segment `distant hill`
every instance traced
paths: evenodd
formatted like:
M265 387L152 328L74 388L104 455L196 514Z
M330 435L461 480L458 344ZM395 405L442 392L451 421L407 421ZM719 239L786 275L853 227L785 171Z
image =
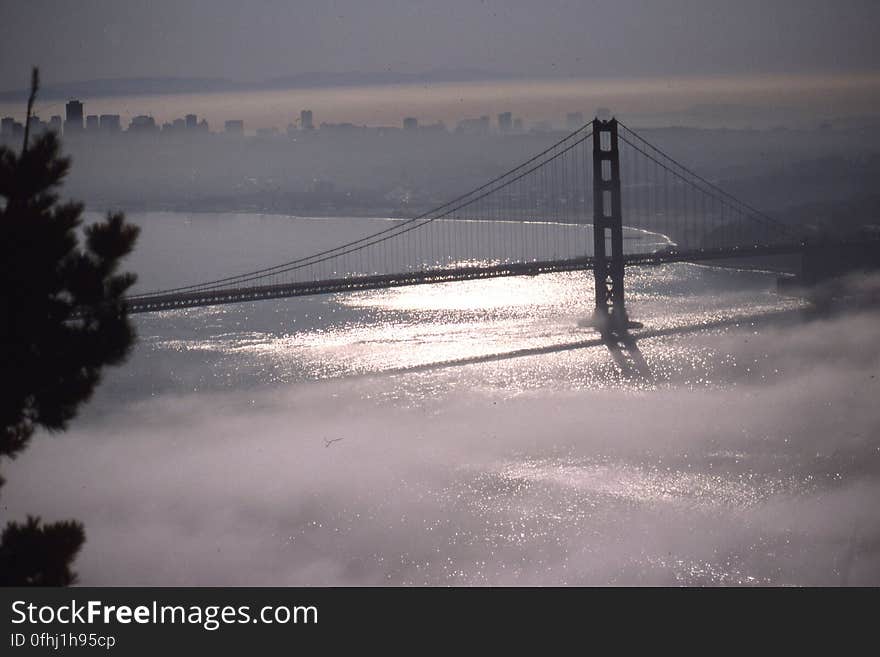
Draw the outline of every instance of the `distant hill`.
M322 73L306 73L273 78L258 82L243 82L220 78L123 78L80 81L47 85L41 89L40 96L44 99L65 99L75 97L91 98L113 96L152 95L187 93L202 93L326 87L378 85L387 84L419 84L449 82L465 82L485 80L512 79L518 77L512 74L488 72L476 69L457 69L453 70L437 70L420 73L370 72ZM0 91L0 102L26 101L27 89Z
M260 85L260 88L307 88L341 86L356 86L390 84L414 84L452 82L463 82L487 80L512 79L518 77L508 73L492 73L477 69L456 69L454 70L437 70L410 74L390 72L307 73L273 78Z

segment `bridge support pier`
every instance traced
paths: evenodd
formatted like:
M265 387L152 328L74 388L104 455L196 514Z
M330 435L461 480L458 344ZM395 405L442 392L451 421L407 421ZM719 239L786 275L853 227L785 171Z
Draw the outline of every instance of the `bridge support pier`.
M593 212L595 301L594 324L602 332L620 333L631 327L624 303L624 269L621 200L620 163L618 143L618 125L616 119L602 120L596 118L593 122Z

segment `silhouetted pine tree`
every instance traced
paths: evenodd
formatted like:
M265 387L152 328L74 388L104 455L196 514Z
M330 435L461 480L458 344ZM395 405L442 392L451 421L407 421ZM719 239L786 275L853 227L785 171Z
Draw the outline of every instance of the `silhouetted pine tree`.
M81 405L91 397L105 365L121 363L136 339L122 295L135 282L134 274L118 272L120 260L133 249L139 228L126 224L122 213L108 213L106 221L85 227L85 248L80 247L78 234L84 205L72 202L60 203L56 191L70 168L70 159L60 156L59 138L49 131L30 142L27 128L20 156L0 145L0 376L4 377L0 402L0 455L12 459L25 448L37 425L52 431L64 430ZM0 536L0 585L69 585L76 579L69 567L86 538L81 523L71 521L42 525L39 518L30 517L24 524L10 522ZM29 120L38 85L38 72L34 70L27 115Z

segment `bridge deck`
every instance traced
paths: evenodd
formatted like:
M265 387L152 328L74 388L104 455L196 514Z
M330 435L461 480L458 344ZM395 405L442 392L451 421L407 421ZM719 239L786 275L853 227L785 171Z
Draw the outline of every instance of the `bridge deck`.
M392 274L358 276L274 285L265 285L242 288L226 288L182 293L133 296L128 299L130 313L156 312L168 310L293 297L388 288L415 285L484 279L509 276L534 275L556 272L591 270L594 264L592 256L574 259L495 264L482 266L432 269ZM803 247L799 243L775 245L681 251L673 250L625 256L625 264L629 266L646 266L677 262L702 261L768 255L776 255L800 252Z

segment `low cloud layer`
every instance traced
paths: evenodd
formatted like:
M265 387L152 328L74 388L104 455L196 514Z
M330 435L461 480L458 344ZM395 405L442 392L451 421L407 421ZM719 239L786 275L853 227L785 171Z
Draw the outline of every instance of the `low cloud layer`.
M880 493L880 422L876 314L754 328L748 324L689 335L651 337L638 344L649 368L660 375L653 385L636 385L623 377L602 389L507 390L498 379L546 367L552 353L466 366L233 393L163 394L90 416L62 437L41 439L7 470L4 502L13 518L37 511L47 519L75 517L86 522L88 541L77 564L83 584L240 585L521 584L880 584L880 526L873 506ZM615 368L604 346L567 353L565 363L582 355L584 368ZM436 396L387 398L389 387L437 388Z

